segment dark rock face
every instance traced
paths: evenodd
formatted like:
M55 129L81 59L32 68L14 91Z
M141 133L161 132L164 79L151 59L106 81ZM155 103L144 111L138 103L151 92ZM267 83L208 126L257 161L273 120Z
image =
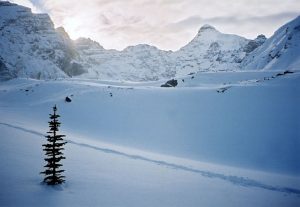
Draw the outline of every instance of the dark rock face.
M219 93L223 93L228 90L231 86L227 86L229 87L224 87L217 89L218 94Z
M275 76L277 77L285 75L295 73L292 71L287 70L282 73L277 73Z
M70 97L69 99L68 95L65 99L65 102L69 102L68 103L72 101Z
M3 61L1 57L0 58L0 82L1 80L3 81L8 80L12 78L14 78L16 77L11 74L10 73L8 69Z
M244 52L249 53L250 53L256 49L256 48L260 46L265 42L267 38L263 35L259 35L258 37L257 35L257 38L253 40L250 40L248 44L246 46L245 44L244 51Z
M80 64L76 62L72 62L78 55L77 50L76 52L75 46L73 42L70 38L68 34L64 29L63 27L60 27L55 29L56 32L62 44L59 44L57 48L56 49L62 50L64 55L57 61L57 63L61 70L65 72L69 77L80 75L86 72L83 68L84 67Z
M176 87L178 85L178 81L174 79L168 81L164 84L160 86L162 87Z
M75 62L73 63L68 63L62 70L70 77L77 76L87 72L86 69L85 71L82 65Z
M283 74L291 74L295 72L287 70L283 72L285 73Z

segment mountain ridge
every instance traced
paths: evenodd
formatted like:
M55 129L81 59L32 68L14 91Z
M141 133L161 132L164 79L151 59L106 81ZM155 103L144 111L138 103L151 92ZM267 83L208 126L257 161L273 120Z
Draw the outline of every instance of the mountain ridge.
M112 80L149 81L172 78L196 72L250 70L272 69L272 65L277 69L282 69L278 66L286 66L285 59L292 60L289 69L297 68L300 64L299 45L296 41L300 39L298 30L292 30L286 33L278 32L268 39L261 34L253 41L237 35L220 33L215 27L207 24L202 26L192 40L186 45L176 51L169 51L161 50L154 46L143 44L128 47L121 51L111 49L107 51L97 42L88 38L80 38L76 40L71 40L67 32L61 27L56 29L48 14L33 14L29 8L8 2L0 1L0 76L2 80L18 77L26 77L38 79L48 79L73 77ZM284 59L279 57L271 61L264 61L277 50L283 51L282 44L275 44L282 39L286 39L286 45L293 44L288 48L284 47L288 52L283 52ZM300 20L298 16L292 23L288 23L280 29L285 28L290 24L295 28L300 25ZM292 34L293 41L288 40ZM291 52L294 58L289 58ZM271 50L269 45L273 45Z
M273 36L266 40L266 44L262 45L262 47L258 48L248 57L244 60L243 66L247 69L266 69L264 70L271 69L282 70L284 67L288 70L298 69L299 71L300 61L300 15L298 17L286 24L281 27L275 32ZM283 58L286 61L282 61Z

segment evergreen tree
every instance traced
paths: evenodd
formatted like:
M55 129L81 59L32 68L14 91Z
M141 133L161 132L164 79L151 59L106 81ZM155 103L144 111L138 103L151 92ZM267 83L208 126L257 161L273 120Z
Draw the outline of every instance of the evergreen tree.
M42 150L45 151L46 158L44 159L47 163L44 167L46 168L45 171L41 172L41 174L45 174L44 182L48 184L49 185L56 185L65 182L64 178L66 177L61 174L66 170L64 170L58 169L63 165L59 163L62 159L66 159L64 158L62 150L64 150L63 145L64 145L68 142L65 142L62 138L66 136L57 134L61 123L57 121L60 116L56 113L57 109L56 104L53 108L53 114L48 114L50 115L49 128L50 128L48 134L50 135L45 136L47 139L48 143L43 145L44 149Z

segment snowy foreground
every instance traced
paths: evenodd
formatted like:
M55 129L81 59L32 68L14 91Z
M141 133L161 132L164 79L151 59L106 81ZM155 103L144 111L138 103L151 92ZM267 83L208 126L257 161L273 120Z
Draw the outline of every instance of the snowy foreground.
M271 72L242 72L208 73L184 77L176 88L163 88L159 87L163 82L140 83L95 81L78 79L49 81L18 79L0 83L0 173L1 179L0 206L138 206L161 207L238 206L279 206L292 207L300 205L300 189L299 124L300 111L299 106L300 72L279 75L275 70ZM67 159L63 162L67 181L64 185L54 188L41 184L42 177L39 173L44 166L42 147L46 140L43 136L48 129L48 116L54 103L58 105L58 111L61 116L61 133L66 134L68 143L65 152ZM71 103L64 102L66 95L72 99Z

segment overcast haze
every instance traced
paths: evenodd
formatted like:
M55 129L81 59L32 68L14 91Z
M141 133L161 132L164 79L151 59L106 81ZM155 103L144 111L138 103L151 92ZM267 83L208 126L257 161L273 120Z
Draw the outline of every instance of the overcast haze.
M269 37L280 26L299 15L300 8L300 4L299 0L226 0L222 1L218 0L125 0L86 0L82 1L66 0L16 0L12 1L32 8L34 12L47 12L54 22L56 27L63 26L73 39L80 37L88 37L99 42L103 46L108 49L112 48L120 50L130 45L134 45L143 43L153 45L161 49L168 50L176 50L188 43L196 34L200 27L204 24L211 24L220 31L226 33L231 33L243 36L247 38L254 38L260 34L264 34Z

